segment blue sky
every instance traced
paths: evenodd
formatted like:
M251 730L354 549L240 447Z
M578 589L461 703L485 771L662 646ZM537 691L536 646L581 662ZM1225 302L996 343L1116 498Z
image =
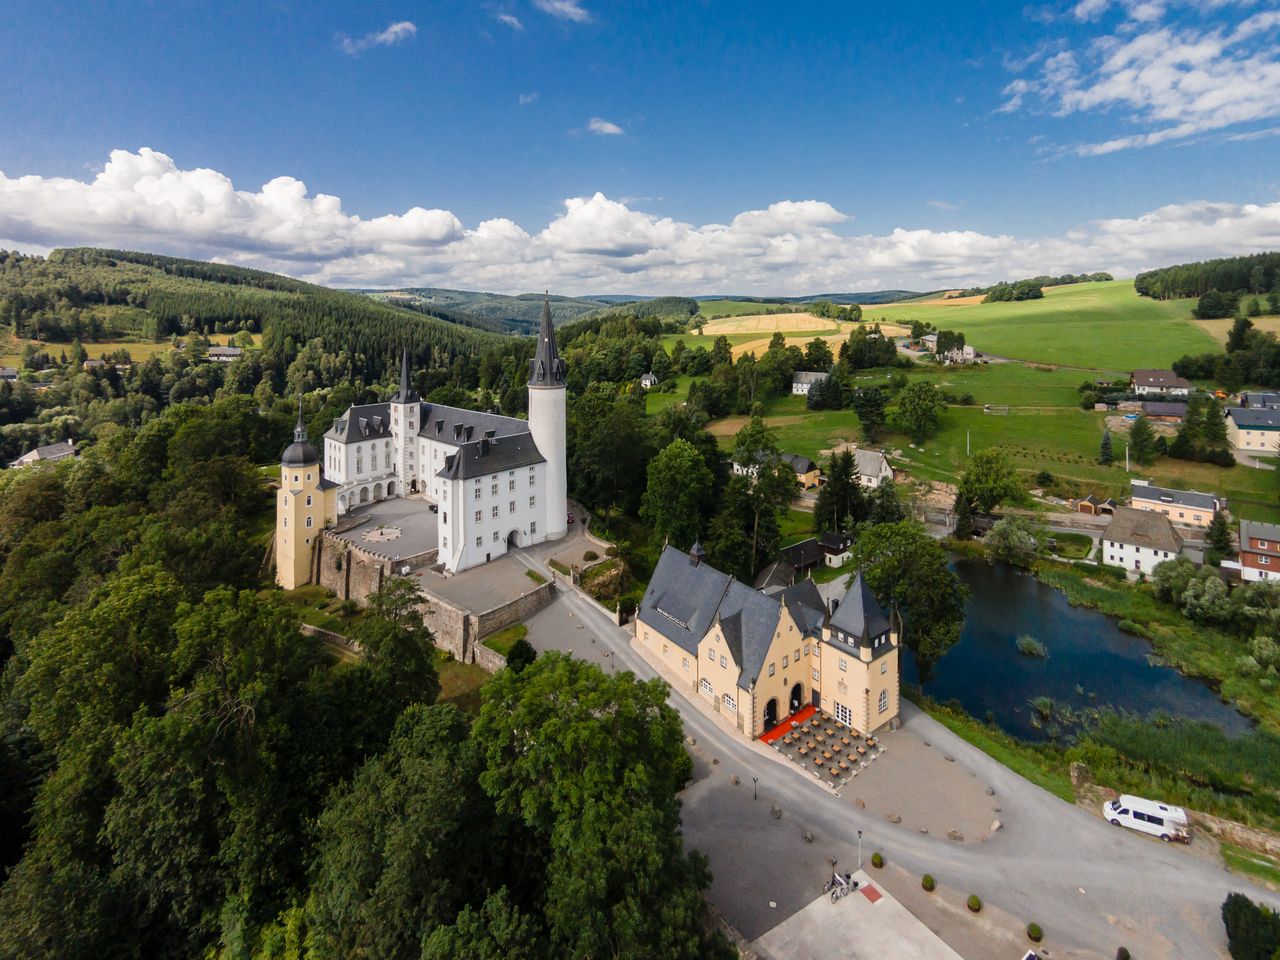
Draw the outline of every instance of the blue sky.
M331 283L420 284L642 292L735 290L784 293L897 285L921 288L1047 271L1142 268L1179 258L1280 246L1280 10L1276 1L1082 0L1073 7L994 3L607 3L602 0L510 0L488 3L9 4L0 45L0 243L34 251L65 243L113 243L247 263Z

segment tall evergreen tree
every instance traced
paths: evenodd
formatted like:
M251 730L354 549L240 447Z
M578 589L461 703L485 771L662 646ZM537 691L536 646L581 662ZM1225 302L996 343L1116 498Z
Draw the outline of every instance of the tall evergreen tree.
M1156 437L1154 431L1145 415L1140 415L1131 428L1129 440L1131 456L1136 463L1145 465L1154 460L1157 452L1156 447Z
M1206 541L1210 549L1209 554L1210 562L1216 563L1222 559L1233 556L1235 552L1231 531L1224 510L1218 510L1206 532Z
M1114 459L1112 439L1111 434L1109 430L1104 430L1100 445L1099 458L1099 462L1103 465L1110 465Z

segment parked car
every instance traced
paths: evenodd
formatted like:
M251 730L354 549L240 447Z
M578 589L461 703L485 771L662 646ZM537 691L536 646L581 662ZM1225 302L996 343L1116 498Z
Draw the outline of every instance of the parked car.
M434 514L438 514L439 510L438 504L430 504L429 507L430 511Z
M572 526L575 522L575 516L571 511L567 516L567 523Z
M1103 816L1113 825L1126 827L1155 836L1167 842L1174 840L1181 842L1190 842L1190 835L1187 816L1182 808L1176 807L1130 795L1122 795L1117 799L1103 804Z

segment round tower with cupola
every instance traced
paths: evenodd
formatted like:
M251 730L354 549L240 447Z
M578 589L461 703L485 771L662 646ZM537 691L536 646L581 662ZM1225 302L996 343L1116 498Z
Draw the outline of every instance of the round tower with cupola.
M333 484L324 482L319 454L307 439L300 397L298 418L295 428L293 441L284 451L281 458L281 482L277 497L277 519L275 537L276 581L283 589L290 590L311 582L317 543L324 526L336 521L336 501Z

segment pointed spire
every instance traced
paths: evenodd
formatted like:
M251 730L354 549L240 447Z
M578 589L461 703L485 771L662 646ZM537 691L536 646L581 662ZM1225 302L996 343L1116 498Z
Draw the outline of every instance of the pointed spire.
M298 400L298 418L295 426L294 435L295 442L307 442L307 435L303 413L303 399L300 393Z
M408 403L418 401L418 397L411 387L409 375L409 364L407 347L402 352L402 358L399 388L392 401L398 403Z
M549 299L549 291L544 296L544 300L541 324L534 358L530 362L530 372L529 387L563 387L565 383L565 366L558 353Z

